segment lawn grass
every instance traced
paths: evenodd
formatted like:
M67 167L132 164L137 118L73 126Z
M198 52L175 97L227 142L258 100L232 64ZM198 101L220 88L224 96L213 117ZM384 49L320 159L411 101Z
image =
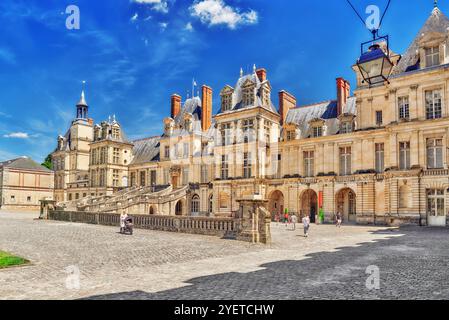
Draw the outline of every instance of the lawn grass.
M29 263L29 261L25 259L20 257L14 256L6 252L0 251L0 269L9 267L21 265Z

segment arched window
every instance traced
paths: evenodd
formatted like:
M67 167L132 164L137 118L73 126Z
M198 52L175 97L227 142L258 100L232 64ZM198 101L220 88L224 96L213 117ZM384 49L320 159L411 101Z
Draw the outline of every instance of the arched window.
M192 215L199 215L200 211L200 199L198 195L195 195L192 197L191 208Z

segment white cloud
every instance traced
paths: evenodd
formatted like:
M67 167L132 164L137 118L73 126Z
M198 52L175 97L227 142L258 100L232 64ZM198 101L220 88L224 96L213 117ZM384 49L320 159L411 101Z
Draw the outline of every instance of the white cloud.
M29 139L31 137L27 134L29 133L19 132L14 132L12 133L6 134L2 137L7 138L25 139Z
M239 9L226 5L223 0L196 0L190 8L191 15L200 19L201 22L210 26L219 25L225 25L231 29L235 29L240 25L246 25L257 24L258 20L258 13L253 10L247 12L241 13Z
M191 23L190 22L186 24L185 29L185 30L189 31L193 31L194 29Z
M165 31L168 26L168 23L164 22L160 22L162 23L159 23L159 27L160 26L162 31Z
M131 18L130 20L133 22L137 20L138 18L138 13L135 13Z
M152 5L152 10L154 10L163 13L168 13L169 9L168 8L168 1L166 0L131 0L134 2L140 4L145 4Z

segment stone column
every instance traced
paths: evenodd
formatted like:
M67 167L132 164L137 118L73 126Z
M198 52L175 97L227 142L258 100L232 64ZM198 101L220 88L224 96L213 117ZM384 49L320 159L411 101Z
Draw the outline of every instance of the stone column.
M243 199L238 199L237 201L240 207L239 216L239 224L236 239L242 241L267 244L271 243L271 216L266 208L269 201L263 199L262 196L254 196Z

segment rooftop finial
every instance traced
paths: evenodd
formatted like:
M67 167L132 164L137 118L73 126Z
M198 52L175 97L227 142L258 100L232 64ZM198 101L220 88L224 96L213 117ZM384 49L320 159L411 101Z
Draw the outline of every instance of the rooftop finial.
M256 67L255 63L253 66L253 72L255 73L257 68Z
M434 8L438 8L438 0L434 0Z
M243 77L243 69L241 66L240 71L240 77Z

